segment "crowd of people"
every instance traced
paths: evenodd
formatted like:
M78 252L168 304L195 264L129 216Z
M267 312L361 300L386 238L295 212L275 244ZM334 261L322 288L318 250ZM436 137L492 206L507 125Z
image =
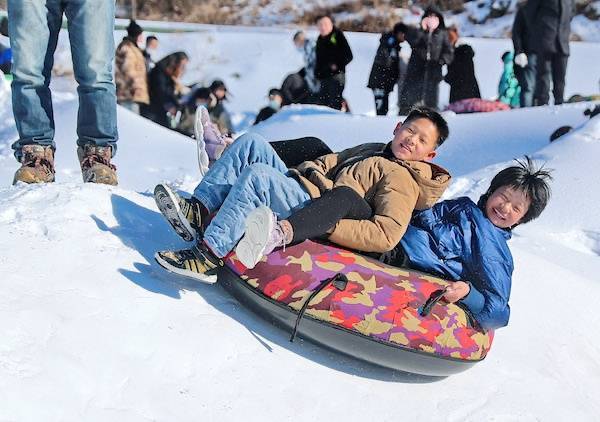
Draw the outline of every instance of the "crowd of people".
M462 40L456 26L447 27L442 13L435 7L425 8L419 25L414 27L399 22L381 36L368 79L367 87L373 91L376 115L386 115L389 110L389 95L398 87L398 113L405 116L413 106L426 106L437 110L439 103L439 85L443 80L450 85L449 110L457 112L493 111L548 104L551 78L555 105L563 102L565 73L569 50L569 23L573 15L572 0L555 0L547 2L527 0L519 3L513 26L514 51L506 51L501 58L500 75L496 99L482 99L475 72L474 49ZM156 36L147 36L145 49L141 48L143 29L133 20L127 28L127 35L117 48L115 66L117 97L119 104L164 126L192 136L195 108L204 105L222 133L231 137L234 131L226 105L227 89L223 81L215 80L209 87L185 86L180 80L189 59L185 52L175 52L155 63L151 53L158 43ZM293 43L303 58L303 68L284 77L282 86L269 89L267 106L258 112L254 125L269 118L284 106L295 103L322 105L344 111L350 111L348 102L344 97L346 67L353 59L351 48L344 34L329 15L321 15L315 21L319 36L314 40L301 30L294 34ZM407 63L400 54L403 42L410 44L411 53Z
M206 172L190 198L185 198L163 183L155 187L154 196L159 209L182 239L196 242L192 249L158 252L155 259L164 269L200 280L215 270L226 256L235 251L241 263L251 269L270 251L311 238L325 240L395 265L433 273L454 281L444 294L446 302L462 301L485 330L505 326L509 319L509 301L513 263L507 243L514 228L538 217L550 199L549 172L538 167L528 158L499 172L476 203L467 197L438 202L452 178L449 171L431 162L449 135L448 124L438 110L440 81L445 80L451 85L451 105L481 97L474 70L472 47L460 42L457 28L446 28L443 15L433 7L425 10L418 28L399 23L382 35L368 80L378 115L389 112L389 95L398 84L400 113L407 116L396 125L390 142L363 144L343 151L318 154L290 167L280 158L266 138L251 132L234 140L230 117L224 105L228 92L225 82L216 79L207 87L185 86L181 81L189 59L185 52L176 52L156 61L154 56L159 39L147 36L142 50L143 30L135 21L130 21L125 38L114 48L114 2L70 2L26 3L10 0L8 30L12 44L13 110L19 138L12 146L21 165L15 174L14 183L54 182L54 126L50 87L52 58L64 13L68 17L74 70L79 96L77 147L84 182L117 184L116 167L111 162L117 147L116 104L180 132L195 136L207 150ZM516 51L503 54L504 69L498 99L508 107L547 104L551 78L555 104L563 102L565 68L568 57L568 28L572 7L571 0L527 0L517 12L513 34ZM316 20L319 36L313 41L299 31L292 40L305 59L302 70L286 77L282 87L269 90L269 105L260 111L256 123L272 117L282 105L295 102L320 104L341 110L349 109L343 95L346 67L354 59L349 44L330 16L321 16ZM403 41L408 41L413 52L404 68L399 53ZM307 139L297 139L294 144L302 146Z

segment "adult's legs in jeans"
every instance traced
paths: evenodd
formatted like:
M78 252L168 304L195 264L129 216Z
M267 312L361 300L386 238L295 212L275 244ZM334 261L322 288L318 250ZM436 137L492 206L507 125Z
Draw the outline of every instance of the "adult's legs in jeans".
M299 243L305 240L322 236L326 234L335 226L338 221L342 219L365 220L371 218L372 214L372 209L368 202L363 198L353 189L346 186L337 187L325 193L320 197L312 201L304 207L295 212L287 219L293 230L293 236L291 244Z
M68 20L68 28L75 78L78 83L79 106L77 122L78 145L93 144L99 146L111 146L113 157L116 151L116 143L118 138L117 127L115 87L112 74L112 65L115 50L114 35L115 1L110 0L68 0L66 4L65 13Z
M552 70L553 88L554 102L556 105L564 103L564 94L566 71L568 60L568 56L560 54L555 54L552 58Z
M53 57L62 21L62 8L60 0L49 0L44 2L31 0L8 0L9 32L13 54L13 65L12 100L14 117L19 135L19 140L13 144L16 159L20 161L22 146L29 144L36 144L55 147L54 140L55 129L50 91L49 87L53 62Z
M223 257L233 249L244 233L246 218L252 211L261 205L269 207L281 219L285 219L296 209L305 205L310 199L309 194L305 191L297 180L284 174L281 170L269 164L261 163L256 163L245 166L237 179L229 191L219 210L207 228L204 234L204 241L217 256Z
M256 163L263 163L273 168L283 175L289 171L287 167L277 155L265 138L255 133L248 133L243 135L230 145L208 171L194 191L193 196L201 202L210 214L220 208L233 186L246 167Z

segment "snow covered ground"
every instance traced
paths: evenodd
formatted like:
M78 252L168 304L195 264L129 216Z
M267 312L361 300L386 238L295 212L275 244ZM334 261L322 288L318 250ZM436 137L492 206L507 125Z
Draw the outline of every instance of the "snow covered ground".
M166 180L185 192L190 192L199 179L193 142L119 108L119 187L82 185L74 145L77 103L72 81L64 76L54 83L57 124L57 183L45 186L10 186L16 165L9 146L16 136L7 86L0 89L0 368L0 421L264 421L333 419L347 421L438 420L455 421L596 421L600 412L600 343L600 315L596 310L600 291L600 186L595 172L600 151L600 116L590 121L581 114L589 104L554 106L490 114L448 115L452 136L440 149L438 161L456 176L445 197L468 195L476 200L498 170L526 152L555 170L554 197L541 219L517 229L511 244L516 266L511 300L512 314L509 326L498 331L488 359L466 372L441 380L390 372L334 354L305 342L288 343L288 335L270 326L239 305L219 286L200 285L163 272L151 258L157 249L185 247L159 213L150 194L156 182ZM260 106L267 89L301 64L290 43L291 31L209 28L197 33L161 35L163 53L185 48L193 57L188 80L208 80L217 75L224 76L234 95L230 104L241 132ZM290 138L309 134L323 137L335 150L367 141L387 141L398 118L373 116L370 92L364 87L378 38L373 34L349 34L356 58L350 68L347 94L356 114L348 115L316 107L290 107L255 129L271 138ZM567 94L597 92L599 45L574 44L567 82ZM499 73L499 55L509 45L504 41L472 39L477 52L477 72L484 96L492 96ZM568 124L578 129L550 145L547 136L557 127ZM68 60L65 38L61 36L59 63Z

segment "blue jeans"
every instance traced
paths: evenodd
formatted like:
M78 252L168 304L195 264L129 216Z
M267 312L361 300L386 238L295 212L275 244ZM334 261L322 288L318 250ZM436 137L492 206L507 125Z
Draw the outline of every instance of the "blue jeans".
M12 99L14 116L20 139L13 144L16 158L20 160L22 145L35 144L55 147L54 138L55 130L51 94L49 87L54 55L64 12L68 20L68 28L75 78L78 84L79 107L77 121L77 144L81 146L89 143L101 146L111 145L114 156L117 141L116 98L112 72L112 65L115 50L114 37L115 0L8 0L9 32L13 56L13 68Z
M288 175L288 169L269 144L262 136L255 133L247 133L236 140L211 167L195 190L193 195L211 212L218 211L204 233L204 241L219 258L227 255L235 246L244 233L246 216L260 205L268 206L281 220L289 217L294 210L302 208L310 201L310 197L297 180Z

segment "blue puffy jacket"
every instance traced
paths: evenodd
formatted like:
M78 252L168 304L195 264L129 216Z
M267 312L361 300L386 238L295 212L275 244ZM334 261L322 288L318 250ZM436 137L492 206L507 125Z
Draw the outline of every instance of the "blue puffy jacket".
M426 210L415 213L401 243L412 268L439 274L445 278L464 281L470 283L470 293L460 301L466 305L483 328L491 329L507 326L510 310L508 303L510 293L513 268L513 260L506 241L511 238L511 232L494 226L484 213L473 201L466 197L456 199L443 201Z

